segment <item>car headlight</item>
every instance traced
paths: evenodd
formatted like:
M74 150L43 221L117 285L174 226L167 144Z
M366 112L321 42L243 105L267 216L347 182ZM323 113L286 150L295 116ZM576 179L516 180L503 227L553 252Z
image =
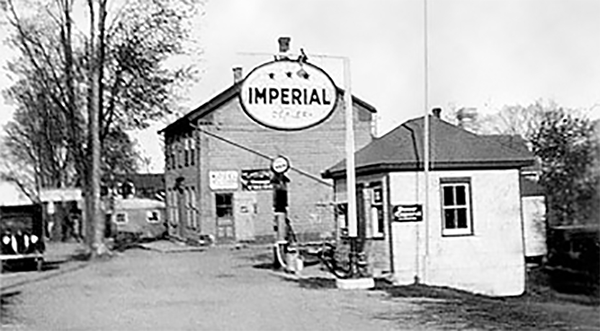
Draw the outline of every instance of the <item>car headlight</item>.
M3 244L7 245L9 244L11 240L10 237L6 236L3 236L2 239Z
M35 235L31 235L30 239L32 244L36 244L37 243L39 238Z

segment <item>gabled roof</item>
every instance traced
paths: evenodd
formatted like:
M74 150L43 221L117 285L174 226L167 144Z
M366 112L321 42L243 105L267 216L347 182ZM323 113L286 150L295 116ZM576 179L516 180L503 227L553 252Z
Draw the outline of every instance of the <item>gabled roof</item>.
M113 181L120 182L131 181L137 189L158 189L156 190L164 189L164 173L131 173L129 174L115 174Z
M159 134L176 128L187 127L191 123L207 115L217 109L222 105L233 98L238 96L240 91L243 80L239 82L235 83L203 104L196 108L159 131L158 132ZM377 113L376 109L371 105L355 96L352 96L353 103L359 105L372 113ZM343 95L344 91L343 89L337 87L338 96Z
M533 164L533 158L529 152L505 146L494 139L484 138L442 120L434 116L430 116L430 170L470 169L490 169L519 168ZM423 156L424 116L406 122L383 136L374 140L355 154L356 174L364 174L392 171L414 171L423 169ZM345 159L324 172L322 177L329 178L342 177L345 173Z

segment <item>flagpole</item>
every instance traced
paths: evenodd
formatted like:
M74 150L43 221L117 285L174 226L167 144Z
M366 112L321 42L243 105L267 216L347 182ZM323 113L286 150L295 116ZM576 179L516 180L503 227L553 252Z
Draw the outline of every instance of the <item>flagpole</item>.
M427 14L428 7L427 0L424 0L424 71L424 134L424 214L425 226L424 242L425 250L424 248L423 269L423 280L426 281L426 274L429 251L429 230L430 226L429 209L429 187L430 165L430 134L429 107L428 64L428 25Z

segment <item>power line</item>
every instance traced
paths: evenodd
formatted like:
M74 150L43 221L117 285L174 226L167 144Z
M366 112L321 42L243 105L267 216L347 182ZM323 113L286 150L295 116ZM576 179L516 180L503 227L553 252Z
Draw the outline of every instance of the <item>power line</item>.
M190 124L193 128L209 136L243 150L256 155L265 159L272 161L276 157L273 157L241 144L233 141L227 138L220 136L216 134L202 129L196 125ZM290 169L308 178L318 182L323 185L331 187L334 186L328 182L305 171L297 168L292 165Z

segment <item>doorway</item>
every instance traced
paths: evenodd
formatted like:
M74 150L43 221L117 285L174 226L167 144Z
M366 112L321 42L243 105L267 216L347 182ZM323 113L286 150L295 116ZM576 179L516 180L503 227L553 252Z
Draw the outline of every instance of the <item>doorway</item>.
M234 199L235 208L234 213L235 223L236 241L255 241L255 221L258 209L257 197L256 192L252 191L244 192L246 191L235 192Z
M233 213L234 208L233 203L233 193L215 193L216 226L216 236L217 242L231 242L235 240L235 231Z

